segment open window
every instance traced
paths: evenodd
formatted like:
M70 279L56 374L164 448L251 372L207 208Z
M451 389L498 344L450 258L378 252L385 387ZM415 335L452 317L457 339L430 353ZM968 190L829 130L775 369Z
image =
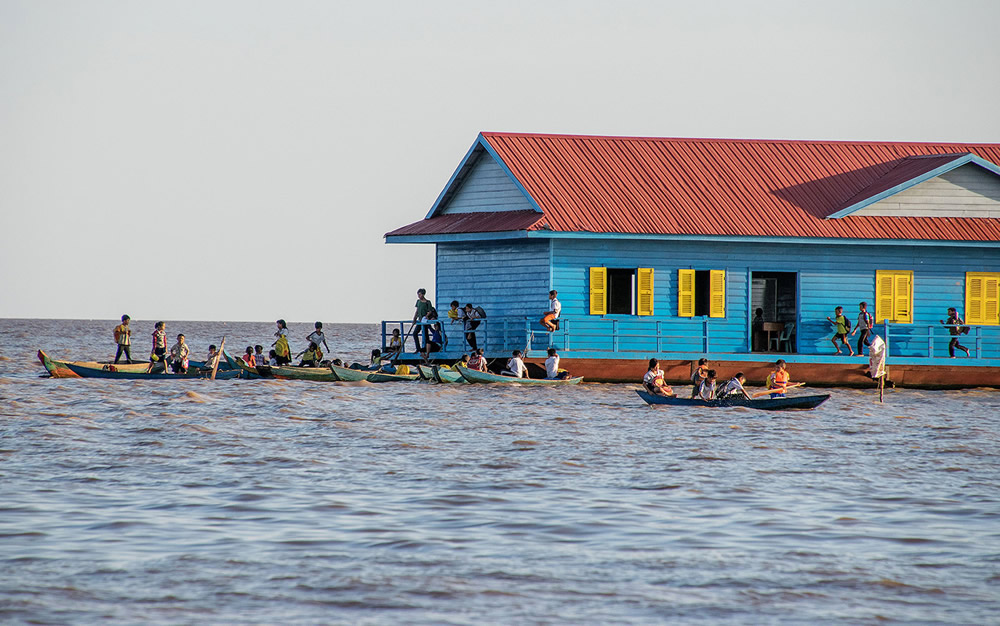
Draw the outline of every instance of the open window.
M678 271L678 316L683 317L705 316L723 318L726 314L726 283L724 270L701 270L683 269Z
M590 313L597 315L653 315L653 268L619 268L591 267L589 271L590 279Z

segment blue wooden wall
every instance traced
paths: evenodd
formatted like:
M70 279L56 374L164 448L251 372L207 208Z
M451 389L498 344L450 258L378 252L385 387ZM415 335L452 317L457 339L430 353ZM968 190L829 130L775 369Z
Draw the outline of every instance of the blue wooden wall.
M541 318L547 304L550 287L550 242L546 240L519 240L515 241L459 243L438 243L436 254L436 292L433 297L442 319L452 300L458 300L463 307L467 302L482 307L488 312L487 330L480 331L480 348L497 349L503 344L502 329L503 320L508 324L508 341L520 346L524 343L523 321L525 317ZM461 342L458 326L445 325L452 344ZM488 346L484 344L483 338L489 338Z
M964 311L965 271L1000 271L1000 247L875 246L852 244L782 244L559 238L552 241L552 286L559 291L567 326L571 329L571 350L612 350L609 338L611 325L617 323L619 335L636 334L646 337L620 337L618 352L703 352L703 336L707 327L711 352L748 352L751 271L785 271L798 273L797 352L808 354L832 353L832 327L826 320L840 304L854 323L859 301L867 301L874 312L876 270L914 270L914 323L893 328L904 337L894 337L891 346L893 355L910 356L926 355L928 339L915 336L927 333L927 326L938 326L950 305ZM627 268L654 267L654 316L644 317L628 315L589 315L589 266L601 266ZM681 318L677 316L677 269L723 269L727 271L726 318ZM948 338L943 334L935 343L935 356L946 355ZM987 330L994 355L1000 346L997 327ZM666 336L657 348L653 334Z

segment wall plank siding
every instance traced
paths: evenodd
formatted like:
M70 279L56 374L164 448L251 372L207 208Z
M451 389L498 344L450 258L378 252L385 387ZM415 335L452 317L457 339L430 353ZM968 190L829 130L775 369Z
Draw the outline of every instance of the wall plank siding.
M513 182L497 162L489 154L483 154L473 166L469 174L460 185L457 191L439 213L441 214L504 211L533 210L533 206L518 187Z
M967 164L891 196L853 213L853 215L868 215L926 217L957 217L1000 218L1000 177L974 164Z
M834 351L829 341L834 330L825 317L834 315L834 307L842 305L853 326L857 318L859 301L867 301L874 315L875 270L912 270L914 274L914 324L896 326L894 331L904 336L892 338L892 355L915 356L926 353L927 339L916 335L926 334L928 325L938 328L948 306L964 307L965 271L1000 271L1000 246L972 248L841 245L770 245L763 243L724 243L557 239L552 242L552 288L559 290L564 319L572 329L572 349L610 349L610 325L617 321L620 334L642 334L646 337L622 338L618 349L653 353L659 351L700 351L705 318L677 318L677 269L690 268L699 270L722 269L727 271L726 318L707 320L712 352L743 352L748 351L750 272L783 271L798 273L798 312L796 321L798 352L820 354ZM623 315L589 316L588 268L597 264L613 268L654 267L654 316L647 317ZM651 350L657 321L663 335L659 350ZM947 336L935 340L935 355L946 354ZM995 327L989 336L1000 333Z

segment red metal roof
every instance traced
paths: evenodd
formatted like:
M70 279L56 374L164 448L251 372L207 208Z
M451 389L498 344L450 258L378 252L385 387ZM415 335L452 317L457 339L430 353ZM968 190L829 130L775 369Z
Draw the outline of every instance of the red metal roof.
M386 236L446 234L500 232L524 230L530 230L540 221L544 221L544 215L533 211L484 212L448 214L419 221L387 233Z
M1000 144L955 144L647 138L483 133L483 138L545 214L520 211L514 214L467 214L469 221L458 227L455 215L433 216L387 235L496 231L506 221L506 229L547 230L571 232L780 237L807 237L1000 241L1000 220L985 218L851 216L825 220L828 215L926 173L969 152L994 164L1000 163Z

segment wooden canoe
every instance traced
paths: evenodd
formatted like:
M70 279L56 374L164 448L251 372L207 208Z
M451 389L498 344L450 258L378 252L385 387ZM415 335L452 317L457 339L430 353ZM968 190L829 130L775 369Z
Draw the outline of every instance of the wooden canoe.
M737 406L769 411L790 410L807 410L815 408L830 398L830 394L799 396L780 398L764 398L748 400L744 398L730 398L709 401L698 399L665 396L652 394L644 390L635 390L638 395L650 405L663 405L683 407L700 407L713 408Z
M148 362L121 363L89 361L67 361L50 358L44 351L39 350L37 354L40 361L52 377L59 378L77 378L81 376L73 371L68 365L71 364L90 370L95 368L104 369L106 366L109 370L113 368L118 372L146 373L149 366ZM204 366L204 362L189 360L189 369L200 368ZM220 370L235 368L224 367L220 363Z
M418 374L392 374L384 372L369 372L366 380L375 383L390 382L411 381L416 380L421 376Z
M505 376L474 370L461 366L454 367L465 379L471 383L493 383L510 384L533 385L569 385L578 384L584 379L580 377L564 379L541 379L519 378L511 376Z
M432 367L432 373L435 381L442 383L469 383L457 370L449 368L444 368L436 365Z
M213 372L195 367L190 367L187 373L177 373L161 372L153 373L118 370L114 364L108 365L89 366L73 362L67 362L65 366L78 377L83 378L116 379L121 380L170 380L193 379L209 379ZM225 370L217 372L216 380L240 378L241 372L237 370Z
M357 382L367 380L367 376L373 372L370 370L358 370L330 364L329 368L333 375L337 377L337 380L347 382Z
M322 367L271 366L263 366L255 368L250 368L242 358L236 357L235 362L242 371L257 375L262 378L269 378L283 380L304 380L318 382L334 382L339 380L329 369Z

